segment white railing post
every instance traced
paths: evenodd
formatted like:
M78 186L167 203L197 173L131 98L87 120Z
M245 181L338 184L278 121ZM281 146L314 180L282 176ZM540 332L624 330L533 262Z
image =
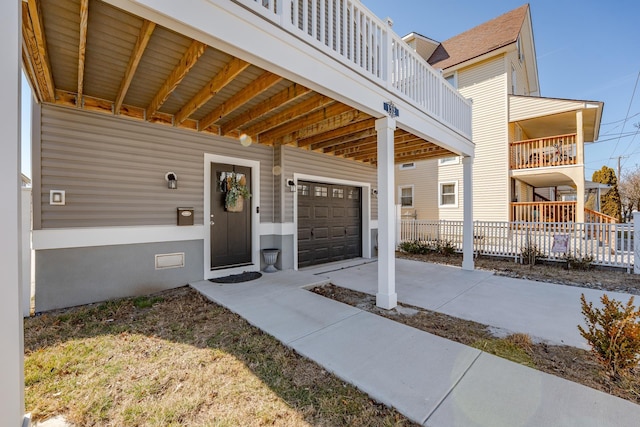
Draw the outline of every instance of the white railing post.
M383 66L382 74L382 78L385 82L387 90L392 87L392 77L394 73L393 54L392 22L390 18L386 18L385 36L383 37L384 43L383 49L382 68Z
M280 23L281 27L285 28L289 28L293 25L291 21L292 19L292 0L283 0L277 2L277 13L280 17Z
M633 215L634 237L633 240L633 250L634 270L634 274L640 274L640 227L636 227L635 224L640 224L640 212L634 212Z

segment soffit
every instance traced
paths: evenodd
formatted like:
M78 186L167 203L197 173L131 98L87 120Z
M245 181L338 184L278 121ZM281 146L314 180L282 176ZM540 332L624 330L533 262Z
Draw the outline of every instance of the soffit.
M84 109L217 135L236 137L244 133L258 143L270 145L289 145L374 165L378 162L373 118L367 114L302 86L212 47L97 0L30 0L23 3L23 66L39 101ZM405 131L397 130L396 135L396 163L453 155L449 151Z

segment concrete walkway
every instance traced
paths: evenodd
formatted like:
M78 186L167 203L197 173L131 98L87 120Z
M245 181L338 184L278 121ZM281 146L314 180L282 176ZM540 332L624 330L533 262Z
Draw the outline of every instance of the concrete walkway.
M308 272L287 271L264 275L261 279L245 283L221 285L205 281L191 285L209 299L234 311L265 332L367 393L373 398L398 410L411 419L423 425L436 427L467 426L511 427L516 426L617 426L637 426L640 419L640 406L586 387L508 361L477 350L418 330L312 293L302 288L329 282L326 274L315 275ZM459 281L472 277L458 269L449 272L460 275ZM362 274L359 280L370 280Z
M603 291L497 276L487 271L465 271L457 267L433 264L403 259L396 259L396 289L399 301L405 303L498 328L503 333L521 332L529 334L534 340L589 349L586 342L580 335L576 325L584 323L580 305L580 295L584 293L587 300L598 304ZM329 280L335 285L374 295L377 291L377 263L360 260L315 267L303 271ZM612 298L626 302L631 295L622 293L605 292Z

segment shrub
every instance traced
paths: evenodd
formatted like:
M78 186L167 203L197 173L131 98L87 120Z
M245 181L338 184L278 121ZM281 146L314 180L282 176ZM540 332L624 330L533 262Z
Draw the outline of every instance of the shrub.
M583 293L581 299L582 312L586 321L586 329L579 325L580 334L588 341L596 357L611 378L615 380L630 373L633 368L637 366L640 359L640 312L633 304L634 299L633 295L625 305L619 301L610 298L605 294L600 298L603 305L602 309L594 308L592 303L587 303Z
M442 255L448 256L454 254L455 252L455 248L452 243L451 241L443 240L437 240L436 243L435 251Z
M573 256L569 254L565 254L563 258L566 261L568 270L572 269L584 271L587 271L591 269L593 260L594 260L593 256L588 255L583 257L579 256Z
M400 243L398 247L401 251L412 254L427 254L430 250L429 246L422 242L415 240L417 241L405 241Z
M522 264L527 264L531 266L537 264L540 259L544 258L544 253L538 249L537 245L534 244L527 240L527 244L522 248L521 255L521 260Z

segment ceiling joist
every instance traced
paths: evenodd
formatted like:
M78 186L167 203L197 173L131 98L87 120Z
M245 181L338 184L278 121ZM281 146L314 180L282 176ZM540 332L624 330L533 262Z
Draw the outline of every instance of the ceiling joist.
M123 78L120 85L114 105L114 114L119 114L126 95L137 69L143 54L148 44L152 34L155 28L156 24L148 20L144 20L141 28L134 48L132 52Z
M177 65L163 84L149 105L146 109L146 117L151 118L161 107L170 95L178 86L205 51L206 45L198 41L193 40L190 46L184 54Z
M350 139L353 135L363 131L368 131L371 129L375 129L375 119L368 119L342 128L316 135L312 137L306 138L298 141L298 147L304 147L308 146L313 150L327 147L326 143L331 143L341 138L345 138Z
M22 19L23 17L23 37L28 51L28 55L31 59L31 67L34 71L35 77L34 85L39 87L38 93L39 93L43 102L53 102L55 99L55 89L54 82L48 57L47 47L42 19L39 7L39 3L35 0L28 0L28 2L23 4Z
M283 78L269 72L265 72L251 83L228 100L212 111L199 121L200 129L205 129L227 116L245 104L253 98L261 94L283 80Z
M330 131L371 117L365 113L343 104L336 104L334 109L328 108L319 112L303 118L298 129L290 133L278 137L274 142L281 145L295 144L297 140L306 138L321 133Z
M175 114L175 123L180 124L211 99L221 90L234 80L238 75L248 68L250 64L235 57L228 63L190 100ZM201 127L205 128L214 123L211 122Z
M232 132L240 129L248 124L256 121L275 109L284 107L293 102L310 93L311 90L303 86L294 83L293 85L276 94L244 113L224 124L221 129L222 135L228 135Z
M84 78L85 62L88 26L89 0L81 0L80 7L80 18L79 39L77 76L78 80L77 89L78 105L82 105L82 100L84 84Z

